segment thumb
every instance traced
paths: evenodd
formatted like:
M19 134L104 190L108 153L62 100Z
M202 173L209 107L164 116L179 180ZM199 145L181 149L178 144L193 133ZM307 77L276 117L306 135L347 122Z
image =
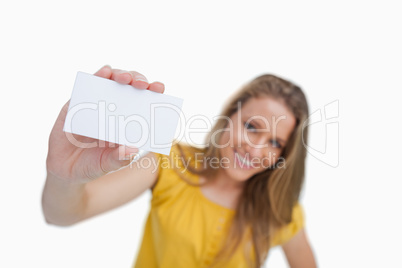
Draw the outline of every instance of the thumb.
M104 172L110 172L116 170L129 164L138 153L140 149L121 145L119 147L115 148L108 153L103 156L102 161L102 168Z

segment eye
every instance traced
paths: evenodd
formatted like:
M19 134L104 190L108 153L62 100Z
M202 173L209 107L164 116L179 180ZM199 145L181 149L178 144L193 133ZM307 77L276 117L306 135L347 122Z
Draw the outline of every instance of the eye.
M251 123L247 122L245 122L244 125L246 129L252 132L255 132L256 130L256 128Z
M270 140L270 142L274 148L280 148L278 149L282 148L282 147L279 142L278 142L275 140Z

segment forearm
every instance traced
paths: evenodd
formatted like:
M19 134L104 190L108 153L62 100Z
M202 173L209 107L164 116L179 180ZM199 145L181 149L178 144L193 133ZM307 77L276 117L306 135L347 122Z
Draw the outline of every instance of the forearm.
M293 268L316 268L317 266L314 255L306 234L304 228L291 239L291 240L282 246L283 249L290 267Z
M73 184L57 178L48 173L42 196L42 207L44 216L47 223L63 226L71 225L80 221L84 218L86 202L85 184Z
M317 268L317 265L313 254L311 250L306 250L306 252L302 255L300 257L297 261L288 261L290 268Z

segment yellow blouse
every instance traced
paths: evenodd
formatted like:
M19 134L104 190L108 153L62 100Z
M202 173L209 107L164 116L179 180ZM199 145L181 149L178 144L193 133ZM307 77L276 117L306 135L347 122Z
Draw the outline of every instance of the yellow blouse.
M156 154L159 166L159 176L156 184L152 191L151 208L145 224L141 246L137 254L137 259L133 267L138 268L179 268L208 267L213 260L214 256L218 253L219 245L224 242L225 234L234 215L235 211L215 203L204 196L199 187L193 186L184 181L171 166L183 166L176 156L180 155L177 147L173 145L170 156ZM278 231L272 239L272 246L280 245L291 239L298 231L304 227L304 220L302 207L298 204L294 207L292 222ZM230 260L223 267L247 267L247 262L242 250L238 249ZM186 177L197 181L198 177L184 169L180 169ZM168 161L169 157L174 162Z

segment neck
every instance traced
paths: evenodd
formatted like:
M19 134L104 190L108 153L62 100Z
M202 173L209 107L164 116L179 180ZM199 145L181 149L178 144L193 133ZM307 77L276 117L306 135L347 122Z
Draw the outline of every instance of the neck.
M219 170L212 181L212 183L217 189L229 191L241 191L244 187L245 182L243 181L236 181L227 176L226 172L222 169L219 169Z

